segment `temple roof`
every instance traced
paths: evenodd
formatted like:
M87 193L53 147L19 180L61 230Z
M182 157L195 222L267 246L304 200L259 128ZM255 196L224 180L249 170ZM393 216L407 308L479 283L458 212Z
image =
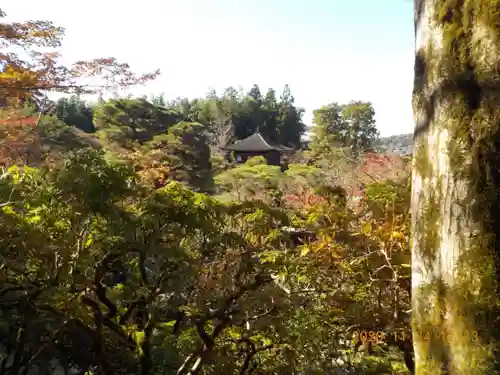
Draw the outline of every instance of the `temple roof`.
M270 141L265 139L259 132L257 132L250 136L225 147L225 150L231 151L244 152L260 152L271 151L273 150L282 152L285 151L292 151L293 149Z

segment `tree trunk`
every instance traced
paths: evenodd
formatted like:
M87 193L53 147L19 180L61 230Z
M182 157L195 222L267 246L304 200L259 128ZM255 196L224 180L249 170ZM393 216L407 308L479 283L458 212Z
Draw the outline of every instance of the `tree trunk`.
M416 122L414 144L412 190L412 321L416 374L448 374L452 375L487 374L500 374L499 256L500 252L500 0L415 0L416 57L413 103Z

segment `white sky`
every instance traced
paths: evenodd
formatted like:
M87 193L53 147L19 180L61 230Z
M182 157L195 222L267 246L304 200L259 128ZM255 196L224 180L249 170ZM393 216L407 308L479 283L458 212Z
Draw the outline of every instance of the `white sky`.
M374 104L378 128L383 136L413 132L411 96L413 76L413 32L412 1L403 0L147 0L132 2L109 0L75 2L56 0L25 0L2 6L9 20L44 19L65 27L67 32L63 45L63 55L67 61L112 56L129 63L133 69L142 72L161 68L162 74L158 80L134 91L137 95L165 92L167 99L204 96L212 86L220 93L227 86L250 88L254 83L259 85L263 94L270 86L279 92L288 82L297 105L306 108L305 123L311 124L313 110L332 101L343 103L353 100L369 100Z

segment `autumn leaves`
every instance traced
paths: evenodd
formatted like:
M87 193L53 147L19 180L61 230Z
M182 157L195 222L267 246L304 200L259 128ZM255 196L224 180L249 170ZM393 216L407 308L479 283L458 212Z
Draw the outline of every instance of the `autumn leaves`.
M0 104L4 106L18 106L23 104L37 92L58 91L68 93L95 93L103 91L143 84L156 78L159 74L158 70L143 74L137 74L133 72L128 64L120 62L111 57L94 59L86 61L78 61L69 66L61 63L58 49L61 45L65 32L64 28L55 25L49 21L27 21L25 22L6 22L0 23L0 49L6 52L0 54L2 65L2 70L0 74L0 98L6 98ZM84 78L92 78L93 84L89 86ZM4 13L0 8L0 18L6 17Z

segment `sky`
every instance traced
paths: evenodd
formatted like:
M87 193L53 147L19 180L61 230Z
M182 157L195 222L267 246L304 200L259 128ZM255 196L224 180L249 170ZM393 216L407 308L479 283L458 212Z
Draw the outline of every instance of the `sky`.
M247 90L257 83L264 94L270 86L280 93L285 84L289 84L297 105L305 109L304 123L312 125L312 111L331 102L347 103L351 100L363 100L372 102L376 113L377 126L382 136L413 132L413 118L411 106L414 52L413 1L409 0L143 0L138 2L110 0L86 0L82 2L72 2L60 0L25 0L2 6L9 20L21 21L31 19L49 20L67 29L62 49L65 62L111 56L129 63L136 72L146 72L159 68L162 74L157 80L134 90L134 94L140 95L164 92L167 100L183 97L193 98L203 96L212 88L221 94L227 86L242 87Z

